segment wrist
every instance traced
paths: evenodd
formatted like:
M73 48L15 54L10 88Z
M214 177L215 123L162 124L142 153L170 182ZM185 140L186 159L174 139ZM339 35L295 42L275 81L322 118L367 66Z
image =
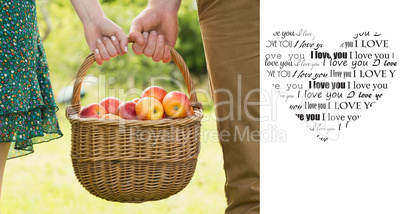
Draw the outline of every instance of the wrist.
M88 15L87 19L82 21L83 25L87 25L91 24L94 25L99 25L99 23L105 22L103 21L107 18L106 17L103 13L103 12L101 13L92 13L88 14Z
M105 24L107 19L109 19L103 14L96 14L92 15L89 15L88 19L87 19L84 21L82 21L84 28L89 27L93 27L98 28Z
M159 9L163 9L166 12L173 12L177 13L178 9L179 10L181 2L181 0L149 0L148 5L149 8Z
M107 17L105 17L105 16L102 8L98 1L99 0L71 0L71 2L79 17L84 26L93 23L98 23L100 19L101 20Z

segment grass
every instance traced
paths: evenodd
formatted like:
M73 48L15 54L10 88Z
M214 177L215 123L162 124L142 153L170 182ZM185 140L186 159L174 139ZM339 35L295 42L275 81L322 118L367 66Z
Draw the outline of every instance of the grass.
M126 204L111 202L98 198L90 194L80 185L73 172L70 157L70 125L64 115L65 107L61 106L58 115L61 128L65 136L57 140L35 146L35 153L27 156L7 161L3 185L2 199L0 205L3 214L32 214L93 213L101 214L106 213L144 213L149 214L160 213L185 214L224 213L226 202L223 189L225 180L221 148L217 139L211 136L216 135L216 125L214 120L202 120L201 150L195 174L189 185L181 192L167 199L154 202L147 202L139 204ZM206 115L211 113L206 111Z

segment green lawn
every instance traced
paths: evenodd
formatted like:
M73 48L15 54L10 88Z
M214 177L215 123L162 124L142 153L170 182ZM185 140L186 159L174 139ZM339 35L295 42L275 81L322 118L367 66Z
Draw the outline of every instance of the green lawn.
M167 199L154 202L147 202L140 204L124 204L106 201L91 195L78 182L73 172L70 157L70 125L64 115L64 108L62 105L58 115L64 136L60 139L47 143L36 145L34 154L8 161L6 166L3 187L1 206L3 214L32 214L93 213L100 214L104 213L117 214L123 213L170 214L198 214L208 214L223 213L226 206L223 187L225 180L223 166L222 153L215 133L216 126L213 120L204 120L202 129L201 150L195 174L189 185L181 192Z

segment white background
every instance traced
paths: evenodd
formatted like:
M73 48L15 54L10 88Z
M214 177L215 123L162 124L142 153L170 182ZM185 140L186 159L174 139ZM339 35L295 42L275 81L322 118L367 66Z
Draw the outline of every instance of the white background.
M286 30L307 29L315 34L321 41L338 44L355 33L366 31L378 31L389 40L389 46L393 47L399 64L398 69L390 87L381 100L358 120L340 132L339 140L323 142L319 141L311 131L287 109L285 103L278 103L277 121L266 121L261 123L261 132L269 126L286 132L287 141L282 143L261 141L261 213L280 214L357 214L361 213L368 214L374 213L385 214L402 213L402 137L402 114L400 110L402 106L402 70L400 69L402 61L402 10L397 1L384 0L380 1L354 1L350 0L326 1L299 0L289 1L280 0L274 1L261 1L260 3L261 14L261 87L269 91L274 81L266 75L264 63L265 45L268 37L276 30ZM270 115L271 107L261 105L261 117Z

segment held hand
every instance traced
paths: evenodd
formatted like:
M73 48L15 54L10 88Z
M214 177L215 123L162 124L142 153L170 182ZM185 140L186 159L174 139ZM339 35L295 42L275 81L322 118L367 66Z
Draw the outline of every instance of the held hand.
M139 14L132 22L129 35L129 38L135 42L132 46L133 51L138 55L143 54L146 56L151 57L155 62L159 62L161 59L165 64L172 60L168 46L174 47L178 36L178 26L177 11L181 1L176 1L176 7L171 8L164 5L148 5L146 9Z
M90 49L94 54L95 60L99 65L103 64L103 61L108 61L112 57L119 55L124 55L127 51L127 47L128 41L127 37L122 28L117 25L106 17L102 17L102 18L93 22L85 23L84 25L85 37L87 42Z

